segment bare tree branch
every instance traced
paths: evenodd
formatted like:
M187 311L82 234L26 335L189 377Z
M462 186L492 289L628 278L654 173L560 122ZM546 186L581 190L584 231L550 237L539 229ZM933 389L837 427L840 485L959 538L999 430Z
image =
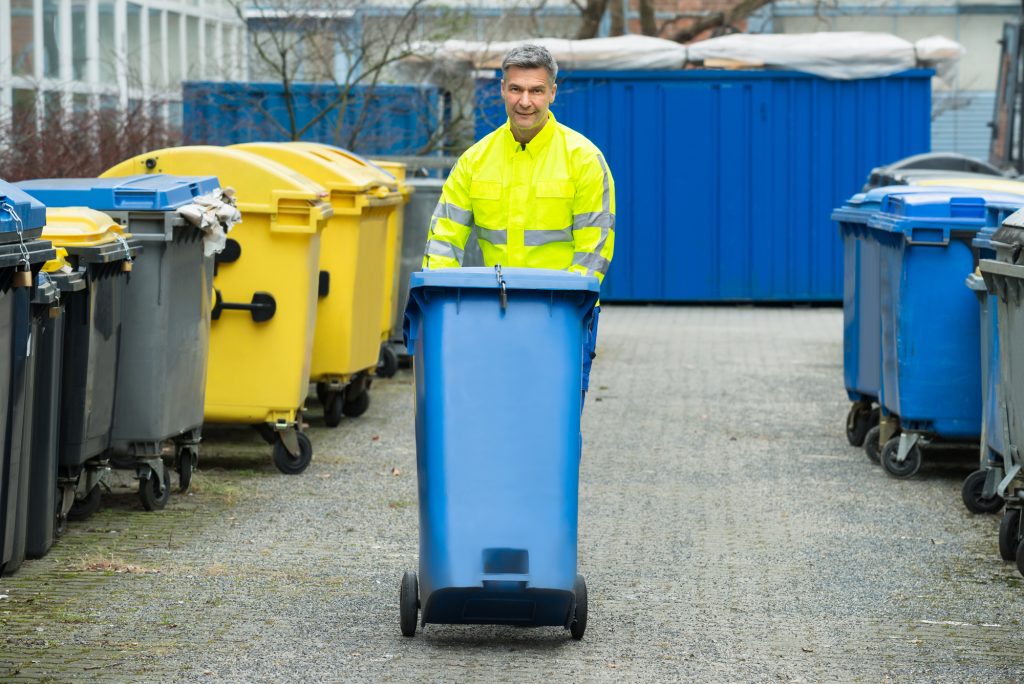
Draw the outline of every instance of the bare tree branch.
M772 0L742 0L735 5L724 11L711 13L694 21L691 25L677 32L672 39L681 43L690 42L706 31L727 26L731 26L747 17L756 10L772 2Z

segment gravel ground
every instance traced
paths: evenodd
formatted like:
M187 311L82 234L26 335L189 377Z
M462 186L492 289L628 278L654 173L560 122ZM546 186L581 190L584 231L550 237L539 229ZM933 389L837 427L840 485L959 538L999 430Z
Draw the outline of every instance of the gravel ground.
M417 566L417 522L411 372L374 384L370 412L333 430L324 429L311 400L314 463L301 477L277 475L266 447L248 432L208 433L193 494L175 495L163 513L144 514L129 488L115 485L99 515L71 529L51 553L0 584L0 680L260 682L297 681L700 681L1015 681L1024 678L1019 604L1022 579L1013 566L999 560L996 547L997 516L971 516L959 501L959 485L977 459L970 454L926 458L920 477L910 481L894 481L845 442L841 362L841 312L835 309L606 307L584 424L585 453L581 469L580 566L590 588L590 621L585 640L574 643L563 630L429 625L412 640L399 636L397 599L400 574Z

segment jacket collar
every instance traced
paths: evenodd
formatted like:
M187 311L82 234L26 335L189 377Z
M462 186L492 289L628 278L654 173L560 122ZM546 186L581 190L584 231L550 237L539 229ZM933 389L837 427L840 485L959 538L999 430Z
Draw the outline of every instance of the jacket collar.
M531 155L535 155L542 151L550 142L554 135L557 124L554 114L549 110L548 114L548 118L544 126L530 142L526 144L526 149ZM506 143L509 147L516 147L520 145L515 139L511 129L511 122L509 118L504 127Z

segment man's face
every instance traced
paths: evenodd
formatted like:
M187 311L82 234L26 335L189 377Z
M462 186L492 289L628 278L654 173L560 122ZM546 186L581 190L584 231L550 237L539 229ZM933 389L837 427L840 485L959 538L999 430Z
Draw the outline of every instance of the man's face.
M506 111L513 127L524 132L539 128L546 123L549 106L554 102L557 86L549 82L548 72L543 68L526 69L517 67L510 67L501 83L502 94L505 101Z

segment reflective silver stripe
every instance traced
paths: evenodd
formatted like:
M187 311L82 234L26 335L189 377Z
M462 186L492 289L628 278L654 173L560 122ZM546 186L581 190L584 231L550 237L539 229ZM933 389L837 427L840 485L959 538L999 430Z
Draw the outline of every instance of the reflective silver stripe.
M499 230L495 230L484 228L480 226L473 226L476 228L478 240L482 240L494 245L507 245L507 230L503 229Z
M609 176L609 172L605 161L600 153L597 158L601 165L603 172L603 186L602 207L602 211L607 214L610 214L610 199Z
M573 266L582 266L588 269L588 274L591 272L600 272L605 275L610 264L608 260L598 254L589 252L575 252L573 258Z
M448 258L454 258L461 264L463 260L464 250L460 249L454 245L437 239L430 239L427 244L426 251L426 256L434 256Z
M472 228L474 216L472 210L467 210L450 203L447 203L442 200L438 203L433 213L433 217L440 218L446 218L458 224L467 228Z
M590 227L595 227L609 229L613 229L615 225L615 215L608 212L603 211L601 212L593 212L574 215L573 225L573 229L578 229Z
M559 230L524 230L524 246L539 246L557 242L573 242L572 226Z

